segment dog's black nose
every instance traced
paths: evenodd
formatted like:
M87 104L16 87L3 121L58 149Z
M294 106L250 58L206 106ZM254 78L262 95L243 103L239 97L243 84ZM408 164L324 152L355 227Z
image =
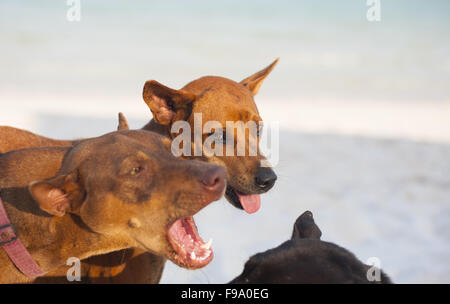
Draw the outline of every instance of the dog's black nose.
M272 188L276 181L277 177L275 173L271 168L265 167L260 167L257 172L255 180L257 186L266 191L267 191Z

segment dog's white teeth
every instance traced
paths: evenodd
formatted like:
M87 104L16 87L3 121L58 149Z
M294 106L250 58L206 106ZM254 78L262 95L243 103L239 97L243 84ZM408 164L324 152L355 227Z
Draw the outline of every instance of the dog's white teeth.
M206 249L210 249L213 241L213 239L209 239L207 243L202 245L201 244L201 248Z
M205 255L200 257L199 260L202 261L206 259L209 255L207 254Z
M190 256L192 260L195 260L196 259L196 255L194 251L192 251Z

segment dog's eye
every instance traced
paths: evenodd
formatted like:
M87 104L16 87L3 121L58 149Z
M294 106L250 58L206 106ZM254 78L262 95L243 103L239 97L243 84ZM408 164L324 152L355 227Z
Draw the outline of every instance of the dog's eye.
M130 175L135 175L141 172L142 171L142 167L135 167L130 171Z

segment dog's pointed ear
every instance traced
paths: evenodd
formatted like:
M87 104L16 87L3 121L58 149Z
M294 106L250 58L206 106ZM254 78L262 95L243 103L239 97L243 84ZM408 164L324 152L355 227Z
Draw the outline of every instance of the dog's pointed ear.
M315 239L319 240L322 234L320 228L316 224L314 220L312 212L307 211L300 215L297 219L294 225L293 231L291 239Z
M35 201L39 204L40 208L50 214L57 216L62 216L67 212L75 210L81 204L84 197L84 190L81 184L78 170L76 170L72 173L67 175L60 175L53 178L40 181L36 181L29 184L28 188L31 195Z
M190 114L190 110L192 109L192 103L197 97L196 95L182 90L174 90L163 85L154 80L152 80L145 83L143 91L143 98L153 114L154 119L159 123L165 125L169 125L178 120L186 120Z
M126 118L122 112L119 112L118 117L118 126L117 130L119 131L124 130L128 130L130 129Z
M254 96L258 93L259 89L262 84L264 80L274 68L280 59L278 57L274 62L264 69L241 81L240 84L244 85L246 87L250 90L253 96Z

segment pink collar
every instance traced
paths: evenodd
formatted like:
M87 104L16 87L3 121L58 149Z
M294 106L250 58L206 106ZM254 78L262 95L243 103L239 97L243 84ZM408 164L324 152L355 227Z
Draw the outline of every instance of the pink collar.
M23 244L18 237L17 233L13 225L9 220L1 198L0 199L0 245L6 252L11 260L20 271L28 277L33 278L43 275L45 273L34 260Z

